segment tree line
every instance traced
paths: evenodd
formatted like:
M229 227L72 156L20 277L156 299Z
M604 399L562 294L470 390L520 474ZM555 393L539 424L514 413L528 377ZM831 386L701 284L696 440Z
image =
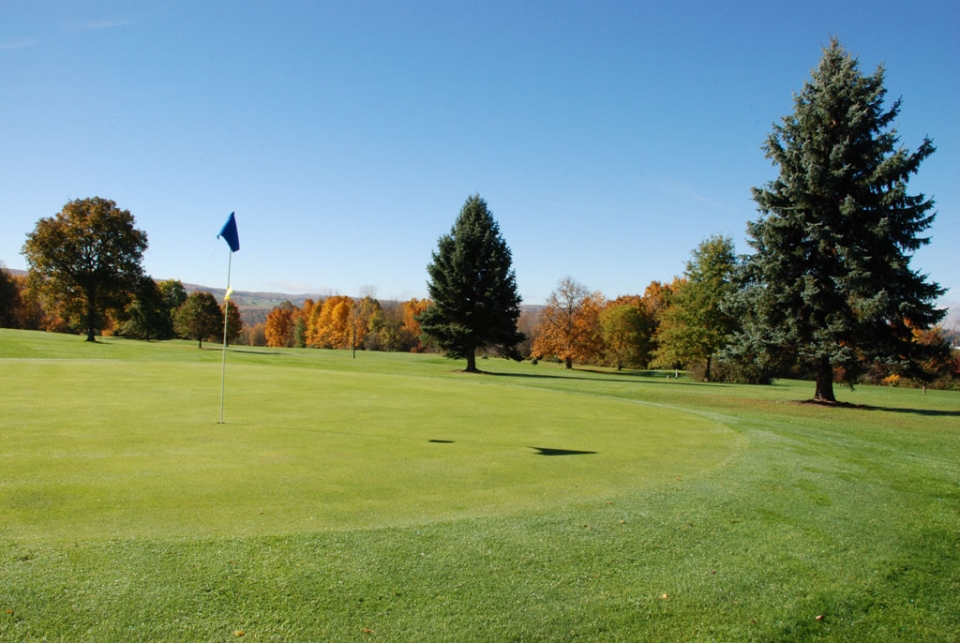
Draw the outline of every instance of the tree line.
M907 192L908 180L935 148L928 138L913 152L903 147L892 124L900 112L900 100L885 108L884 69L865 75L856 59L834 38L794 102L794 110L775 125L762 149L779 171L779 177L752 191L760 216L746 225L751 254L737 256L731 238L711 236L695 248L683 274L669 283L652 282L641 295L622 295L610 300L568 277L561 280L537 316L522 315L510 249L485 201L478 194L467 198L449 234L440 237L427 267L429 298L384 306L372 297L333 296L298 307L286 301L246 333L232 300L222 309L210 293L185 294L179 282L157 282L144 275L140 264L148 240L128 212L101 198L70 201L57 216L40 220L23 247L31 271L23 284L4 276L0 281L0 323L54 330L81 329L90 341L102 330L148 339L178 337L216 339L226 313L229 339L269 345L361 350L435 350L466 362L466 372L477 372L476 356L490 352L514 359L556 359L571 369L574 363L603 364L623 368L693 369L702 379L764 382L787 374L814 379L816 401L834 402L834 382L874 381L948 385L960 378L960 364L939 324L947 312L934 306L944 289L910 267L911 254L931 240L923 234L935 221L934 200Z
M112 293L109 298L100 299L92 308L86 301L59 295L54 277L46 277L32 272L25 276L14 275L0 267L0 327L67 333L83 332L92 342L100 335L114 335L143 340L193 339L200 344L207 340L222 341L226 313L228 342L239 343L244 335L240 309L231 301L225 302L228 312L209 291L188 293L180 280L157 281L146 275L140 275L134 282L133 288Z

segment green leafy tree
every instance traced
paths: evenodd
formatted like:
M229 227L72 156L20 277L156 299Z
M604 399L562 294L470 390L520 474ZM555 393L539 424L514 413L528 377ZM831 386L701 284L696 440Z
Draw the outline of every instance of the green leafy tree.
M66 313L79 319L86 331L87 341L95 341L96 332L105 326L107 311L122 309L135 291L142 275L142 256L148 245L146 233L135 228L135 220L129 211L119 209L113 201L95 197L68 202L55 217L39 219L34 232L28 234L22 253L29 263L31 285L45 300L61 302Z
M196 292L189 295L177 311L174 320L175 331L179 337L186 339L196 339L201 349L203 340L213 340L223 336L223 313L214 296L207 292Z
M430 277L428 292L434 304L422 312L418 318L424 338L433 341L450 358L467 360L466 372L476 372L476 351L486 347L494 347L503 355L520 360L520 354L516 347L524 338L517 328L521 302L512 265L512 255L485 201L477 194L466 200L450 233L442 236L427 268Z
M186 301L188 294L180 280L170 279L158 283L158 285L170 323L171 331L169 337L173 337L172 327L174 315L177 309Z
M140 280L133 300L126 308L124 312L124 321L120 324L119 333L125 336L138 339L165 339L172 336L172 320L160 287L155 280L148 276L143 276Z
M695 249L675 292L670 297L670 304L663 312L657 340L656 363L663 367L671 368L678 364L688 365L694 362L704 363L705 367L703 379L709 382L711 378L711 367L714 356L726 346L737 327L736 319L723 308L724 301L736 290L733 280L737 264L733 241L730 237L712 236L704 241Z
M779 177L752 192L762 217L748 224L749 243L756 252L747 258L735 309L745 323L735 342L734 357L757 356L776 367L796 363L816 374L815 400L834 402L834 370L840 368L850 383L866 364L876 361L907 366L915 351L912 328L928 328L944 316L933 304L945 290L910 268L911 254L930 240L919 235L934 222L933 200L906 192L908 180L935 148L927 138L914 153L903 148L892 125L901 110L899 99L886 109L883 67L870 76L860 72L859 64L835 38L824 51L818 67L794 101L794 109L771 133L763 149L779 170Z
M600 322L603 342L607 355L616 365L618 370L622 370L625 364L638 364L640 359L641 344L643 340L645 321L639 309L635 306L628 304L619 304L604 309L600 314Z

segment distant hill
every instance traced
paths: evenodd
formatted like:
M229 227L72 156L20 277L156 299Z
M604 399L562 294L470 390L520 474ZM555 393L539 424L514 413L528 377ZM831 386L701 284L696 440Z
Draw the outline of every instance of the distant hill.
M241 310L255 308L270 310L287 300L300 308L307 298L318 302L325 299L330 295L316 294L300 294L296 295L284 293L234 290L231 299ZM189 293L201 291L213 294L219 301L225 294L225 288L214 288L193 284L183 283L184 288ZM542 309L543 305L521 305L521 310L537 312ZM397 303L392 300L386 300L380 299L381 304Z
M326 296L317 294L303 294L295 295L283 293L234 290L231 298L239 308L264 308L270 310L283 302L288 301L299 307L303 305L305 299L322 300ZM183 283L184 288L188 293L197 292L208 292L214 295L218 300L222 300L225 294L225 288L214 288L195 284Z

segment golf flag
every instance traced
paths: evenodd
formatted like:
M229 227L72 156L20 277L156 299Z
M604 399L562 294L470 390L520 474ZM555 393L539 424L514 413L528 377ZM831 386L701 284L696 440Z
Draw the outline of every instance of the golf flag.
M239 240L237 226L234 213L232 212L218 235L218 238L223 238L228 244L232 252L237 252L239 249Z
M224 325L223 352L221 374L220 424L223 424L225 377L225 372L229 311L228 303L233 292L230 282L230 274L232 262L232 254L239 250L239 239L236 221L234 212L232 212L217 237L222 238L228 243L232 253L228 256L228 267L227 286L224 299Z

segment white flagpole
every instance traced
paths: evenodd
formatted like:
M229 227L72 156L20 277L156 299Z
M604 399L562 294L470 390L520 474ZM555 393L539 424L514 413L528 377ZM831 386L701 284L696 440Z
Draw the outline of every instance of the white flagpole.
M230 275L232 264L232 256L233 252L231 248L228 263L228 271L227 288L224 301L224 324L223 347L222 358L221 381L220 412L219 424L223 424L224 397L225 379L225 370L227 339L229 306L230 282Z

